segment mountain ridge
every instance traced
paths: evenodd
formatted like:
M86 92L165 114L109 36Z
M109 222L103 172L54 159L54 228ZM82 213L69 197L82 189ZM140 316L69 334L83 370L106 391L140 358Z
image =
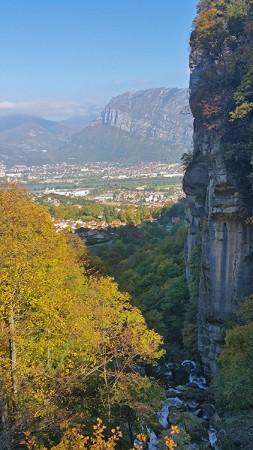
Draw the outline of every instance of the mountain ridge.
M71 139L61 150L65 158L71 153L71 160L103 161L128 162L134 163L148 161L178 162L183 153L190 150L192 145L192 118L188 102L188 89L162 87L133 91L129 91L111 99L102 112L99 118ZM97 137L93 131L96 130Z
M62 146L80 127L64 121L59 122L43 118L35 115L15 114L4 116L0 116L0 161L8 166L18 164L41 164L58 162L55 158L55 150Z
M65 162L70 163L81 163L99 161L130 163L157 161L169 163L179 162L181 155L192 148L192 118L188 101L189 94L187 89L171 88L163 88L146 89L124 93L111 99L102 111L99 117L94 120L94 115L72 118L58 122L31 115L18 115L0 116L0 162L8 165L23 164L27 165Z

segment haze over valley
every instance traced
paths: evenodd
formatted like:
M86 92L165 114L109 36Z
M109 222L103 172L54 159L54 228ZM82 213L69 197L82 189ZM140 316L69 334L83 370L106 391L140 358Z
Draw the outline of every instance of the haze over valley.
M8 166L12 166L17 164L26 165L50 164L64 162L77 164L94 161L105 161L127 163L135 163L157 161L169 163L179 162L183 153L191 150L192 144L192 117L189 106L187 89L156 88L132 92L128 92L112 99L98 115L92 115L74 117L58 122L34 116L22 115L16 115L0 116L0 162Z

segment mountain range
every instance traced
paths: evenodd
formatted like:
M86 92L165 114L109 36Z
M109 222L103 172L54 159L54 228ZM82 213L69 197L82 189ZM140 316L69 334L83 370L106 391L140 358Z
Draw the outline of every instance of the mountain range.
M190 150L192 145L192 117L189 106L187 89L155 88L133 92L128 92L112 99L102 112L99 118L71 139L61 150L61 158L68 161L115 161L135 163L145 161L178 162L183 153Z
M90 116L75 117L59 122L32 116L18 115L12 115L0 118L0 161L8 165L21 164L29 165L61 162L76 163L82 163L96 161L103 161L133 163L148 161L177 162L185 151L190 151L192 144L192 117L189 107L187 89L155 88L125 93L112 99L103 110L98 118Z

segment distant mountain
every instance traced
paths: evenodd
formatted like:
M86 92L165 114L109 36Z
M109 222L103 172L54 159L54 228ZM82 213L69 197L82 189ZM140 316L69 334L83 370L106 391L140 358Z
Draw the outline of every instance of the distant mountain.
M68 141L75 130L72 130L63 124L53 121L37 117L25 115L11 115L9 116L0 117L0 161L8 165L17 164L39 164L51 162L55 161L55 151L61 146Z
M60 122L62 125L66 126L72 130L72 131L77 133L92 123L99 115L102 109L97 107L93 112L90 112L86 115L74 116L64 120Z
M181 155L192 148L192 134L193 122L188 100L188 89L155 88L133 92L128 92L112 99L102 112L100 118L72 137L70 141L61 148L59 158L68 162L103 161L117 161L133 163L144 161L153 161L176 162L180 160Z
M192 145L192 116L190 112L188 101L188 90L182 89L155 88L133 92L128 92L112 99L104 109L98 119L94 120L98 108L93 110L87 115L75 117L59 122L28 115L18 115L0 116L0 161L7 165L22 164L30 165L34 164L55 163L64 161L78 163L96 161L104 161L132 163L152 161L173 162L179 161L182 153L190 149Z
M94 120L98 116L95 112L86 115L73 117L60 122L49 120L39 117L28 115L16 115L0 116L0 161L7 165L24 164L28 165L60 162L61 160L59 149L70 140L71 136L83 129Z

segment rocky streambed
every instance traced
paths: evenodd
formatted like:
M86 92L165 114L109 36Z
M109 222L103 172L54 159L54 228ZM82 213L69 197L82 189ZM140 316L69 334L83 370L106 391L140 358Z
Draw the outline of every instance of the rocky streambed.
M175 363L166 362L163 366L158 366L155 370L155 376L163 381L166 387L167 398L156 413L160 428L147 430L149 435L148 450L155 450L160 448L161 441L172 424L177 424L182 427L190 438L190 442L181 447L190 450L209 450L207 449L221 450L215 428L215 424L219 419L214 406L209 400L208 387L207 381L194 361L188 360Z

